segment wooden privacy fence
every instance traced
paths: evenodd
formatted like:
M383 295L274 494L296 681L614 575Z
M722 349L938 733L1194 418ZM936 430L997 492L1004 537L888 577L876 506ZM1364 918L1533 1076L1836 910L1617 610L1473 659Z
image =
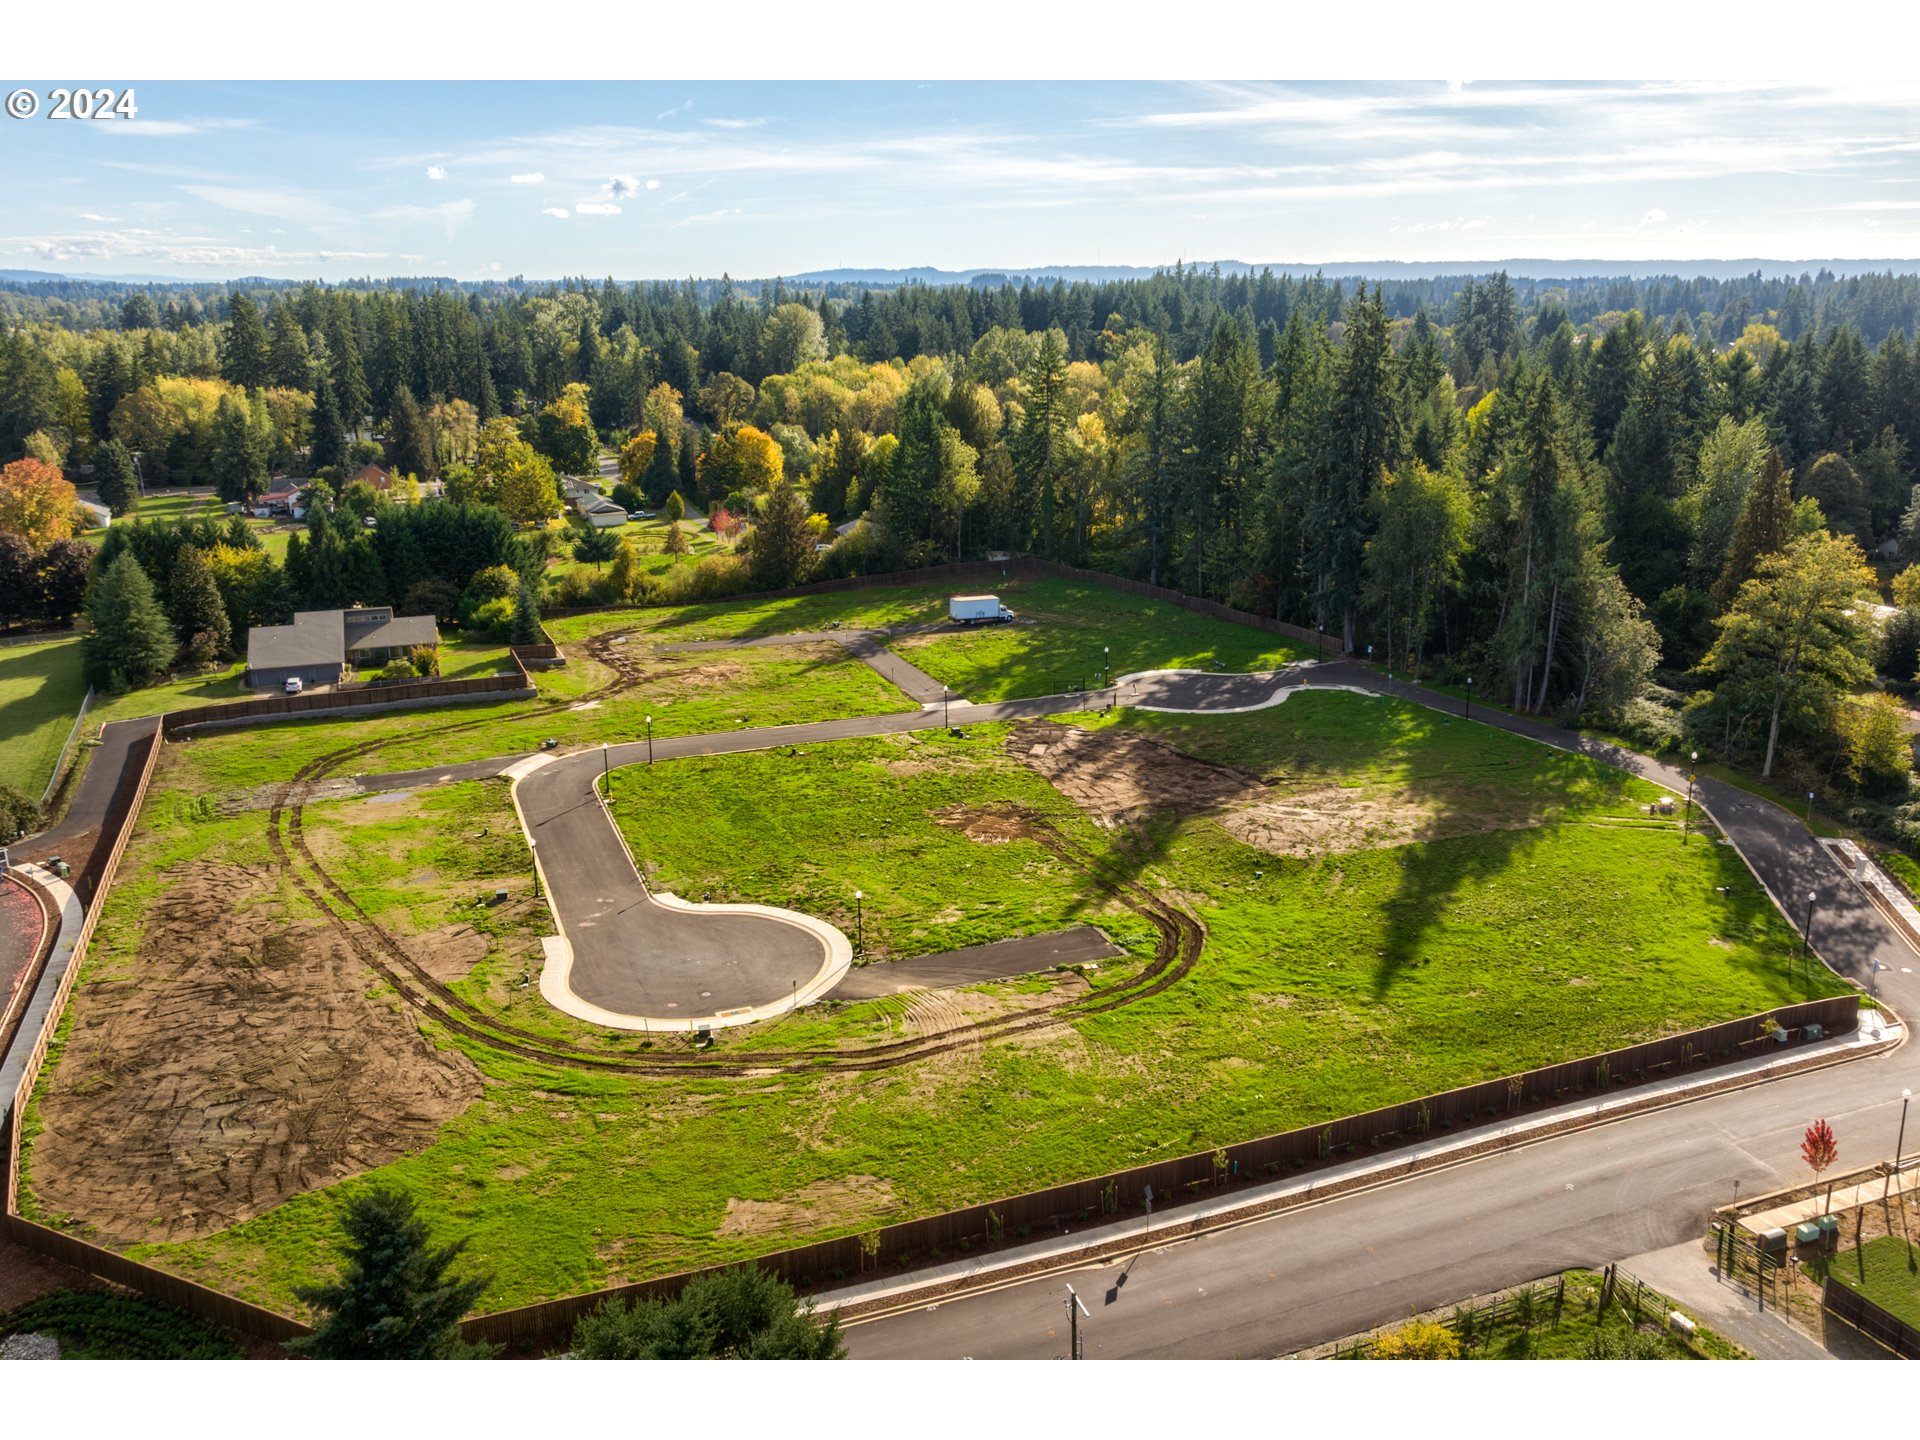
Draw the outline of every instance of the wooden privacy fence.
M998 580L1050 577L1103 586L1140 597L1163 601L1193 612L1291 638L1327 654L1340 653L1341 643L1338 637L1159 586L1027 556L1018 556L1002 562L968 562L817 582L779 590L752 592L727 599L750 602L891 586L928 584L969 585L991 584ZM550 608L541 612L548 619L623 609L643 609L647 606L619 607Z
M451 680L424 680L398 683L378 682L362 687L311 694L276 695L250 700L214 704L190 710L168 712L162 719L162 730L170 736L187 729L255 720L267 720L361 708L453 700L479 696L518 697L533 693L533 684L519 656L510 650L512 672L490 676Z
M1757 1045L1774 1046L1766 1021L1795 1034L1816 1023L1828 1034L1846 1033L1857 1024L1857 996L1845 995L1789 1006L1694 1031L1489 1081L1314 1125L914 1220L775 1252L752 1261L804 1290L892 1267L901 1270L923 1260L1003 1247L1040 1232L1145 1212L1149 1185L1155 1214L1239 1187L1271 1180L1289 1170L1304 1170L1518 1114L1587 1091L1602 1092L1747 1056ZM714 1267L471 1318L462 1325L467 1337L507 1344L564 1339L581 1317L608 1301L673 1294L693 1277L729 1267Z
M1824 1281L1822 1295L1823 1308L1901 1356L1910 1359L1920 1359L1920 1329L1892 1314L1859 1292L1834 1279L1830 1274Z

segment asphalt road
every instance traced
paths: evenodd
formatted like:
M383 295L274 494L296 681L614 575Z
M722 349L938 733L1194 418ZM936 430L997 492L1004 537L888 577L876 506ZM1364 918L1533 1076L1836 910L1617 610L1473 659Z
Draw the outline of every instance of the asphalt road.
M109 723L103 727L99 745L92 753L64 816L55 826L10 847L14 861L39 861L58 855L79 871L99 827L103 823L133 744L151 734L159 722L158 716Z
M947 988L1027 975L1059 965L1096 962L1125 953L1094 926L1078 926L1064 930L1020 937L909 959L874 963L856 967L830 992L833 999L871 999L920 989Z
M1920 1049L1907 1044L1886 1055L1694 1101L1182 1242L1138 1257L1121 1285L1113 1268L1034 1280L850 1328L849 1348L857 1358L1047 1358L1065 1354L1062 1282L1073 1281L1092 1309L1085 1354L1107 1358L1272 1356L1572 1266L1615 1261L1703 1236L1710 1210L1740 1191L1752 1195L1806 1178L1798 1147L1807 1122L1824 1117L1839 1136L1842 1165L1851 1169L1891 1156L1901 1115L1901 1088L1920 1088ZM1797 922L1807 893L1818 893L1814 947L1839 973L1866 981L1875 957L1891 967L1878 975L1878 990L1899 1015L1920 1018L1920 961L1793 816L1734 787L1703 779L1698 796L1777 898L1794 896ZM1614 763L1685 794L1685 774L1660 763L1554 727L1482 710L1472 718ZM1362 685L1452 710L1464 703L1384 679L1368 667L1335 662L1308 671L1310 683Z

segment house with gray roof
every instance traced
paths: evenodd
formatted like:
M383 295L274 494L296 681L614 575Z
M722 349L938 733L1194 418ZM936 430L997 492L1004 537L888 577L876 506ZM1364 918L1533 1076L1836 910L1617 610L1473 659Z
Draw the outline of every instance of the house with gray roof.
M440 638L434 616L396 617L389 606L296 613L291 625L251 627L248 634L248 685L255 690L283 690L286 680L297 677L305 687L339 684L350 675L349 666L384 662L420 646L437 646Z

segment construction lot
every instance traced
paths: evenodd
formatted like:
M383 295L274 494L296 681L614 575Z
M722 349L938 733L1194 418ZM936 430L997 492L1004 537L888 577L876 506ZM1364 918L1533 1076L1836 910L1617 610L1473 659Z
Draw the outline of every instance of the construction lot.
M578 619L583 656L509 727L470 710L222 732L166 748L30 1119L23 1199L30 1214L278 1308L327 1269L338 1200L368 1175L402 1184L497 1277L489 1305L512 1304L720 1261L1259 1135L1833 991L1832 977L1789 978L1790 933L1736 854L1646 812L1657 791L1601 764L1393 700L1310 690L1246 715L1178 716L1057 704L1061 714L884 732L637 763L638 717L672 715L679 737L844 714L892 727L915 708L895 691L836 708L877 674L836 643L669 654L656 645L785 634L827 623L916 624L932 601L879 592ZM653 889L814 915L857 941L856 971L1091 927L1117 952L1070 968L821 1003L722 1035L718 1044L590 1025L540 998L541 940L555 932L505 780L470 776L369 789L354 777L521 752L565 724L562 745L621 741L608 786L612 817ZM1078 623L1132 669L1284 666L1270 636L1178 615L1105 612L1088 599ZM975 690L1025 693L1021 675L971 674ZM909 651L920 669L950 684L933 643Z

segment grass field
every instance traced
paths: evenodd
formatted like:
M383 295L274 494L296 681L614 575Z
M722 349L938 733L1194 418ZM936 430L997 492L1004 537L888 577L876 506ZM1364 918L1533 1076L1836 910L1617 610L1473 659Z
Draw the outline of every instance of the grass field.
M1405 845L1286 855L1235 838L1235 811L1201 809L1104 829L1029 770L1000 727L813 747L805 755L742 755L617 772L614 802L642 860L673 888L803 905L845 924L852 889L867 889L866 930L874 949L904 955L1092 918L1137 950L1146 933L1133 916L1104 913L1077 868L1021 838L967 837L951 809L1039 817L1087 855L1178 901L1209 929L1201 964L1180 984L1129 1007L885 1072L662 1080L562 1070L428 1028L436 1044L472 1059L484 1090L421 1150L203 1237L131 1246L132 1252L278 1306L330 1266L340 1200L371 1177L407 1187L438 1234L469 1236L474 1259L497 1275L487 1309L677 1270L1258 1135L1804 998L1787 974L1790 933L1732 852L1635 819L1649 788L1583 760L1410 707L1324 691L1252 717L1122 719L1114 731L1178 743L1268 780L1281 799L1333 783L1361 800L1466 772L1474 806L1506 811L1511 828ZM481 914L462 899L446 831L485 832L483 883L511 889L515 915L458 984L467 995L520 1018L535 1012L524 959L544 918L520 908L528 861L504 842L504 786L460 785L394 802L340 801L308 807L307 837L397 935L434 935ZM218 738L170 750L104 921L76 1008L98 976L123 979L155 899L203 866L263 859L265 811L221 812L221 794L287 773L317 727L276 727L274 763L228 759ZM819 1007L723 1037L723 1050L859 1044L1085 991L1087 978L1049 975L961 992ZM286 924L308 912L282 895Z
M1826 1273L1908 1324L1920 1328L1920 1249L1901 1235L1886 1235L1832 1258Z
M992 701L1098 688L1118 676L1151 669L1192 669L1249 672L1272 670L1315 653L1304 645L1251 628L1190 613L1164 602L1127 595L1105 587L1057 579L1044 579L1005 587L1000 595L1020 620L959 635L908 637L897 644L901 654L971 701Z
M80 643L77 637L64 635L57 638L0 647L0 778L37 802L47 784L87 689L81 673Z

